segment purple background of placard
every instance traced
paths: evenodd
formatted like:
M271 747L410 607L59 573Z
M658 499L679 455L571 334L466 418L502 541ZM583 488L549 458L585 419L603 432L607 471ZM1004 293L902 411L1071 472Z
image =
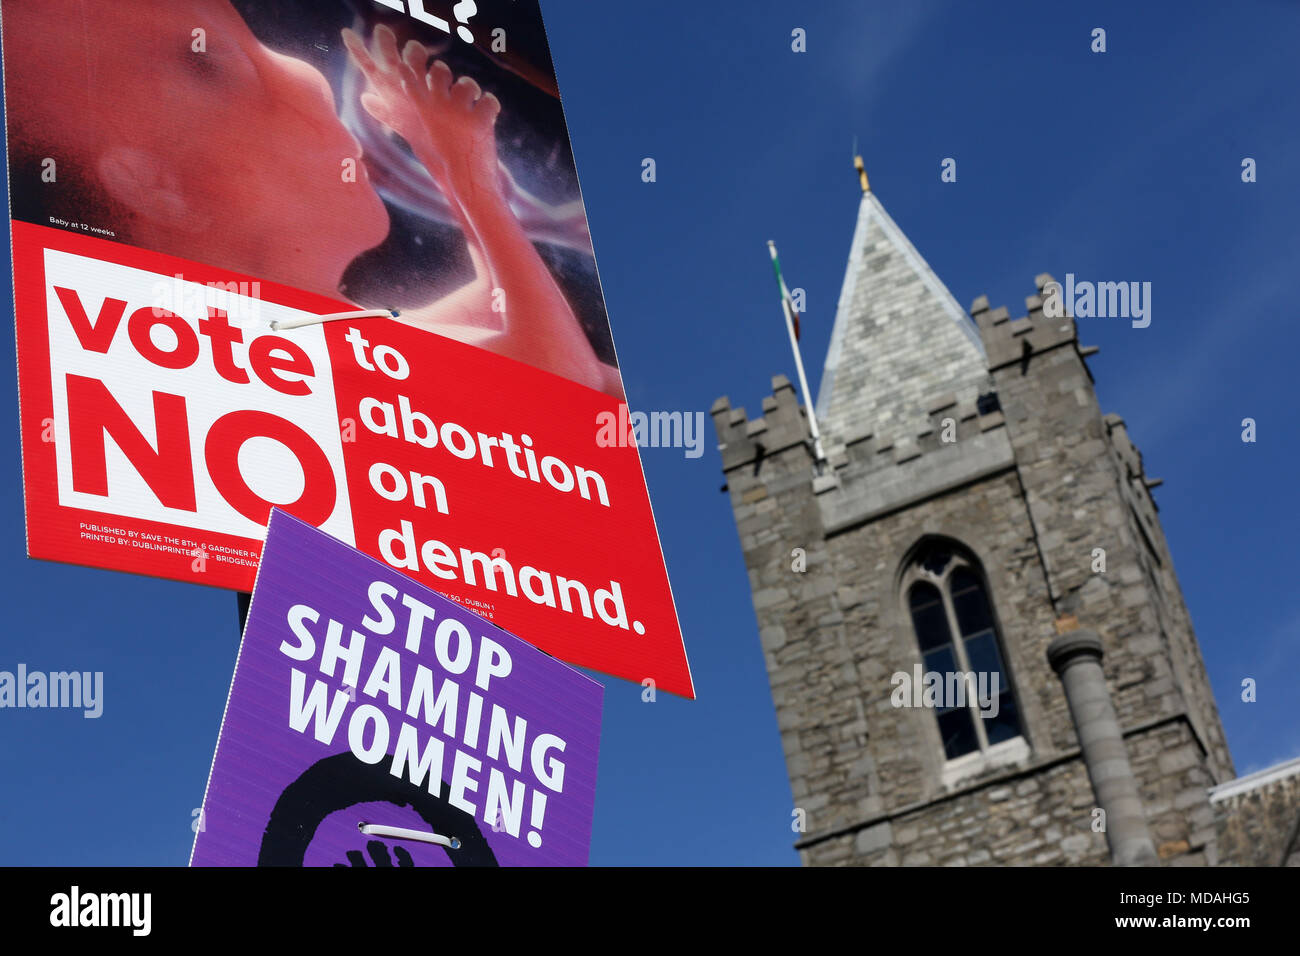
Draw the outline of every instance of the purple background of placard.
M448 616L463 622L473 638L475 652L467 672L451 678L461 685L456 731L462 732L465 702L471 690L484 696L482 725L476 750L444 738L443 778L449 782L455 749L460 748L482 762L477 792L468 795L477 803L476 821L500 865L587 865L594 804L603 686L400 573L277 509L272 517L204 802L204 828L196 837L190 865L256 866L264 829L281 791L321 758L348 751L347 724L353 708L368 702L389 717L391 753L402 722L417 725L420 749L435 729L388 706L386 696L374 700L361 692L382 646L394 647L401 657L403 707L417 662L433 670L435 692L444 674L433 651L433 630ZM310 722L304 734L288 726L291 669L306 672L308 694L317 678L329 686L329 699L343 684L344 664L340 660L331 679L318 671L327 622L332 618L343 623L345 646L354 628L367 638L354 702L349 702L330 746L316 741ZM527 786L519 837L494 832L483 818L489 768L495 766ZM350 813L335 813L321 825L307 853L306 864L346 863L348 850L364 850L370 838L359 833ZM529 722L522 771L511 771L502 753L492 762L484 752L492 703ZM565 740L563 793L547 791L531 772L528 749L535 733L554 733ZM300 663L278 650L283 639L297 646L285 616L295 604L307 604L321 614L318 624L307 624L316 641L316 654ZM366 590L377 579L398 588L399 597L388 602L398 618L393 635L372 635L360 622L373 609ZM505 647L513 662L510 676L492 678L486 694L473 683L481 634ZM408 593L434 609L418 656L405 651L406 611L399 595ZM366 822L429 829L409 807L365 805ZM401 845L419 865L452 865L446 849L416 842L385 839L390 849ZM534 788L548 796L540 848L530 847L527 838ZM392 815L378 819L386 807Z

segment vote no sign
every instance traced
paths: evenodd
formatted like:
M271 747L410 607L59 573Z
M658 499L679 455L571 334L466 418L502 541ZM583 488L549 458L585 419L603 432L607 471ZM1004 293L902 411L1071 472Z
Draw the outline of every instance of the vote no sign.
M94 237L16 221L13 230L28 547L30 556L251 591L271 508L277 506L418 580L561 659L693 697L689 671L635 442L597 444L598 420L619 407L612 396L512 358L384 318L314 320L350 307L330 298Z

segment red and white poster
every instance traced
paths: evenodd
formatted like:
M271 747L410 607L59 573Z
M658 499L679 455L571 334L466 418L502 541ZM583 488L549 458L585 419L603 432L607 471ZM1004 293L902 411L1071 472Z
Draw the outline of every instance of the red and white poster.
M70 0L7 0L4 6L4 64L28 546L30 556L250 591L273 505L390 564L559 658L691 697L694 693L636 444L614 430L623 393L538 5L527 0L470 3L330 0L134 0L90 5Z

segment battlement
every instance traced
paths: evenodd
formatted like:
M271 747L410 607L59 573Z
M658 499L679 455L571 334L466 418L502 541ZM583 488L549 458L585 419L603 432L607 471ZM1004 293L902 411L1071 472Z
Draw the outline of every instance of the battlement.
M880 433L861 428L826 448L831 465L838 469L850 468L854 472L874 471L885 467L906 464L926 455L960 447L963 441L1004 426L1005 420L997 404L996 395L991 389L960 397L956 393L946 392L925 403L927 411L927 423L905 435Z
M1043 313L1043 292L1055 280L1045 272L1034 279L1039 293L1026 298L1027 315L1013 319L1006 307L990 308L987 296L977 298L970 309L985 344L990 371L985 381L943 382L942 390L918 405L925 417L856 423L841 433L824 431L822 438L828 466L819 472L815 466L808 417L790 380L782 374L772 378L772 394L762 400L762 415L751 419L743 407L733 408L724 395L711 408L725 473L799 447L807 454L808 475L825 508L838 514L845 510L834 500L870 497L876 511L1002 468L1014 461L1006 419L995 385L995 372L1027 367L1032 358L1071 345L1081 361L1098 350L1080 346L1072 317L1051 318ZM1133 505L1149 535L1156 536L1156 507L1150 493L1160 482L1145 475L1140 454L1118 416L1107 416L1104 424L1122 474L1126 476ZM851 505L847 510L860 515L865 502ZM869 492L857 487L864 482L874 488ZM785 466L801 468L798 460Z
M1110 413L1102 416L1118 459L1125 469L1128 480L1138 479L1144 488L1150 489L1162 484L1162 479L1147 478L1144 468L1143 456L1128 434L1125 422L1118 414Z
M842 439L828 438L824 447L829 465L836 471L850 469L855 474L909 463L929 453L941 453L960 446L964 440L1004 427L1005 420L996 402L996 392L989 391L961 399L949 391L928 402L929 422L917 432L903 436L879 434L867 429L856 430ZM800 444L811 448L811 436L804 408L799 404L795 390L786 376L780 374L772 378L773 394L763 399L764 415L750 420L744 407L732 408L726 395L716 400L711 409L725 473Z
M1231 865L1266 866L1300 866L1300 833L1297 829L1297 817L1300 813L1300 757L1211 788L1209 792L1210 803L1217 811L1217 846L1219 861Z
M1027 361L1028 357L1070 343L1077 343L1077 332L1074 319L1068 315L1057 317L1048 316L1044 313L1042 292L1055 281L1050 274L1043 273L1034 278L1039 293L1026 297L1027 315L1012 319L1006 307L990 308L988 297L981 294L971 305L970 313L979 328L985 348L990 373L1013 363Z
M1111 447L1118 465L1120 478L1130 505L1138 519L1141 530L1155 552L1164 553L1164 541L1157 514L1159 509L1152 493L1154 489L1163 483L1162 479L1148 477L1144 470L1142 454L1129 437L1125 423L1119 415L1111 413L1102 416Z
M812 459L810 431L805 411L799 403L794 387L785 374L772 377L773 394L763 399L763 415L750 421L744 407L732 408L728 396L718 397L711 409L711 415L717 432L724 473L753 462L762 456L777 454L795 445L808 445L810 463Z

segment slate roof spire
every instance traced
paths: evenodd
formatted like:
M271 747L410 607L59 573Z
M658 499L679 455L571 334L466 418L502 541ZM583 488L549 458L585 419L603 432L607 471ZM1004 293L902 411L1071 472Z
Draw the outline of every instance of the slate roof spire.
M815 409L827 435L842 441L867 434L900 439L923 431L928 420L927 402L948 392L973 405L988 375L984 349L976 326L871 192L861 157L854 157L862 191L856 227Z

